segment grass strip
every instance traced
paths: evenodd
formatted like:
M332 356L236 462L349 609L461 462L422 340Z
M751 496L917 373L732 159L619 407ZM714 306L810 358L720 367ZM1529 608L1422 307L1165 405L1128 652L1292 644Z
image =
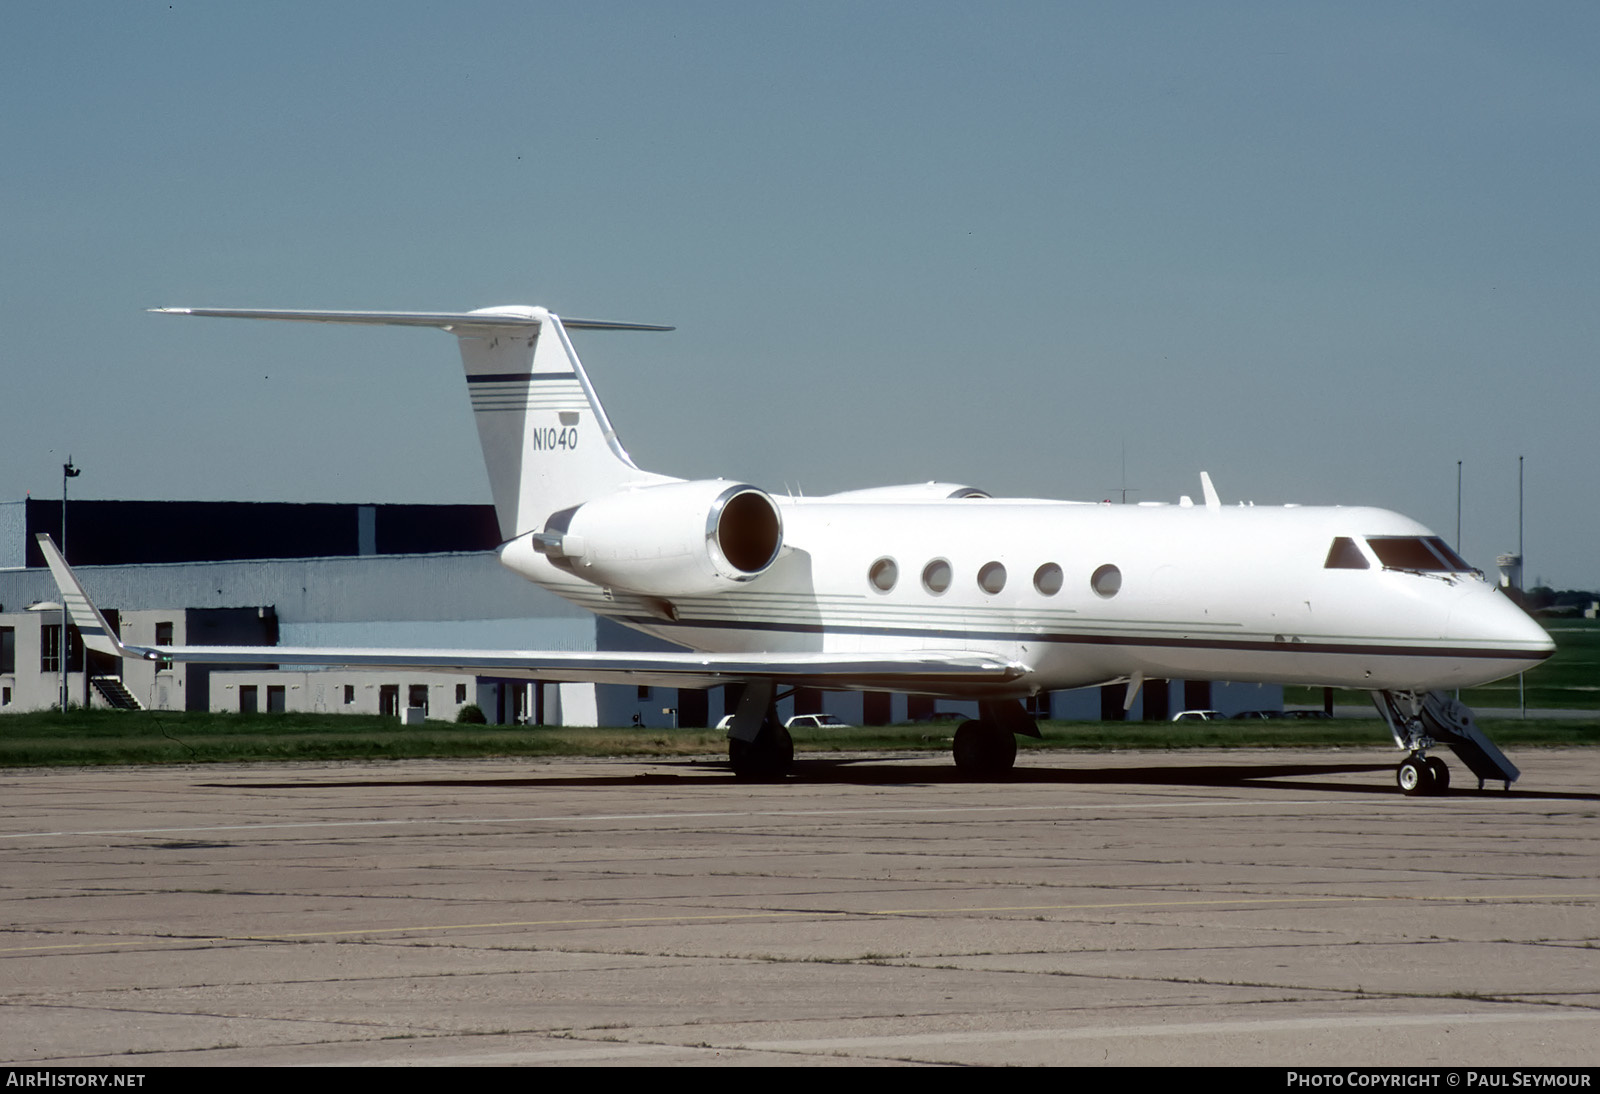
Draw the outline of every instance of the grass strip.
M241 715L189 712L73 710L0 716L0 766L210 763L540 756L625 757L725 755L725 735L709 729L592 728L461 725L439 722L404 728L396 719L354 715L278 714ZM1391 739L1379 719L1342 719L1305 721L1173 723L1159 722L1042 722L1043 740L1018 738L1023 749L1332 748L1387 748ZM867 750L948 751L955 725L938 724L804 731L795 735L796 751L815 753ZM1485 730L1504 748L1600 746L1600 715L1590 719L1482 719Z

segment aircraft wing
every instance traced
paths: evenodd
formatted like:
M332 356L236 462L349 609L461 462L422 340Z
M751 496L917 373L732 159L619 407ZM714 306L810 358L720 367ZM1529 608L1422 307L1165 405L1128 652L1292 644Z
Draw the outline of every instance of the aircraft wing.
M39 533L38 540L72 622L90 650L127 659L237 665L373 668L462 673L551 681L684 687L705 687L758 679L772 680L788 686L811 686L848 690L891 690L948 694L953 690L998 692L1030 671L1024 664L981 653L937 650L854 654L820 653L576 652L256 646L145 646L124 643L112 630L48 535Z

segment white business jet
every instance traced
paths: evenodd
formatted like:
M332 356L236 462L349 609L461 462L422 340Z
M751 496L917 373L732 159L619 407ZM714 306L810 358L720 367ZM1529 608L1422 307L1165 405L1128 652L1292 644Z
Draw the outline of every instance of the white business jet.
M1204 473L1201 503L1118 505L992 497L971 487L942 483L884 487L813 498L780 497L735 480L685 481L638 469L621 445L568 337L572 330L668 330L672 328L560 318L542 307L497 307L459 314L162 308L165 314L439 328L457 337L501 531L500 560L513 571L589 610L685 647L687 652L657 653L134 646L113 634L46 536L39 539L87 646L129 658L243 665L329 665L450 671L523 679L695 687L743 685L729 731L731 765L743 776L773 776L789 769L794 745L775 713L779 687L894 691L978 701L980 717L958 727L953 748L958 769L976 776L999 776L1015 762L1016 734L1039 736L1021 700L1045 691L1125 683L1128 708L1146 679L1221 680L1367 689L1406 756L1396 775L1406 793L1443 792L1450 771L1429 749L1448 744L1479 779L1514 780L1519 772L1477 728L1468 710L1443 693L1525 671L1554 651L1544 631L1429 529L1401 515L1373 508L1224 506Z

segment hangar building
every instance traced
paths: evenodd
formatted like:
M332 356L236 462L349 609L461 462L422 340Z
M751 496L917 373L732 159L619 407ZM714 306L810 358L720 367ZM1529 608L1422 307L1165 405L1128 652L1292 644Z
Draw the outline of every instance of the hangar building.
M67 557L123 639L138 643L572 650L641 650L674 648L579 609L503 568L494 553L500 534L490 505L327 504L81 500L70 502ZM419 707L428 718L452 720L465 704L477 703L491 721L579 725L705 726L733 708L725 688L711 690L533 683L467 675L346 669L280 670L127 662L85 651L69 626L64 660L70 704L187 710L399 713ZM0 712L47 709L59 702L62 666L60 599L33 536L41 531L61 539L61 501L32 499L0 503ZM828 693L802 688L783 702L782 714L829 711L851 724L878 724L975 713L975 704L883 693ZM1242 710L1281 707L1282 688L1172 681L1148 681L1127 718L1163 719L1180 709ZM1122 717L1122 687L1041 695L1034 711L1038 716L1089 719Z

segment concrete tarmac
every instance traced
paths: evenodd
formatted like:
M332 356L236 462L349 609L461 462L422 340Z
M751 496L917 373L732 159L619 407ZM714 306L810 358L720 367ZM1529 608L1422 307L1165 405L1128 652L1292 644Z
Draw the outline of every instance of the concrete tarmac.
M795 777L775 786L739 783L716 761L510 761L13 771L0 773L0 1060L21 1065L677 1065L733 1064L1596 1065L1600 1051L1600 750L1518 751L1522 789L1407 799L1394 790L1393 751L1026 753L1010 783L960 783L946 755L802 757Z

